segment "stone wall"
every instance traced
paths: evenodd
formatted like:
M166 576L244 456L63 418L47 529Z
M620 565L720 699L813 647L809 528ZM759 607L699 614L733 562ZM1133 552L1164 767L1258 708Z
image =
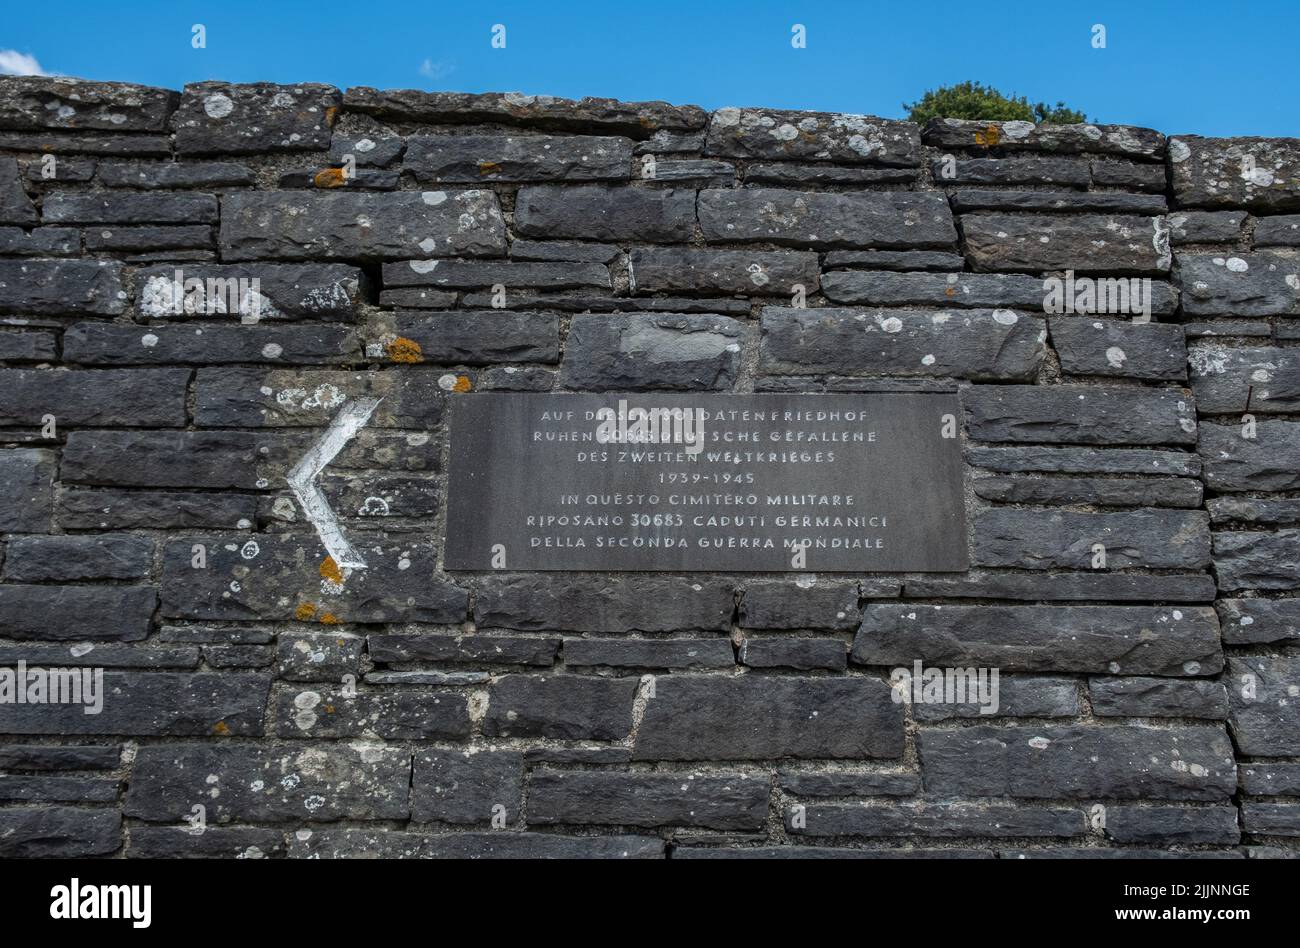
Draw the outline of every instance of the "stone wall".
M939 121L925 127L864 116L519 96L199 83L181 92L61 79L0 78L0 466L0 664L104 669L105 707L0 703L0 855L585 855L659 857L876 851L981 855L1294 854L1300 820L1300 266L1300 140L1169 137L1141 128ZM484 391L651 390L759 392L959 391L964 410L971 571L957 575L445 573L441 568L449 401ZM322 474L323 492L369 563L363 571L333 562L285 478L350 398L383 397L371 419ZM1001 669L999 713L891 700L890 671L914 663ZM1044 277L1148 278L1150 317L1046 312ZM259 280L216 312L174 312L190 277Z

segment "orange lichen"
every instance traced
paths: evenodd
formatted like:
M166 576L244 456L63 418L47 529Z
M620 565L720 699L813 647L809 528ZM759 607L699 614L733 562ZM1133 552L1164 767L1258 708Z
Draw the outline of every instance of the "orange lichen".
M348 179L344 168L327 168L317 173L312 180L316 188L334 188L346 186Z
M498 173L500 169L499 163L490 161L479 161L478 168L480 175L486 175Z
M975 136L976 143L987 147L991 147L997 145L1001 138L1001 132L999 127L994 124L989 124L983 130L976 131Z
M324 115L326 124L329 128L333 125L338 111L337 107L330 106L325 109Z
M331 556L327 556L321 563L319 567L319 573L322 578L341 585L344 581L344 576L341 570Z
M419 344L413 340L403 337L398 337L386 346L387 354L392 361L402 363L418 363L423 362L422 350Z
M340 620L332 613L323 613L320 617L320 623L328 625L334 625L339 624Z
M309 603L301 603L295 611L295 618L300 621L308 621L314 617L316 610L316 606Z
M471 391L472 383L468 376L458 376L452 387L452 391L460 393Z
M232 731L224 721L218 721L213 727L213 733L220 736L228 736Z

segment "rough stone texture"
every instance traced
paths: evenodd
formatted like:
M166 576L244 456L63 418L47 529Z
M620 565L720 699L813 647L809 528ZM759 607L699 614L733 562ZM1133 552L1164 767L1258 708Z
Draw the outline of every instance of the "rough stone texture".
M1298 140L1174 138L1123 126L936 121L925 127L871 116L549 97L207 82L174 91L61 78L0 77L0 832L0 855L139 858L1265 858L1300 855L1296 641L1300 641L1300 189ZM445 573L448 440L456 399L491 391L608 392L956 393L971 569L947 573ZM364 398L378 403L314 480L363 566L339 566L286 478ZM889 679L919 662L927 669L999 671L998 703L906 697ZM103 709L7 700L17 662L70 677L103 673ZM1050 293L1066 271L1097 280L1095 304L1056 308ZM762 485L703 483L692 492L738 494ZM208 810L204 834L186 826L197 804ZM911 472L910 489L924 504L927 472Z

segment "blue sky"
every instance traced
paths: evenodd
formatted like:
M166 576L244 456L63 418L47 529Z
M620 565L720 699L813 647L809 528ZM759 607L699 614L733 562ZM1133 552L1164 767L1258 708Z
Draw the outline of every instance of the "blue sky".
M901 102L918 98L925 89L970 78L1047 102L1063 101L1097 121L1144 125L1170 133L1300 135L1300 84L1295 47L1300 28L1298 0L1180 0L981 2L711 2L681 0L493 3L236 0L141 0L47 3L5 0L0 32L0 70L31 57L47 72L173 87L203 79L294 81L462 91L516 91L572 97L591 95L697 104L709 108L752 105L902 116ZM206 26L207 48L191 47L192 24ZM791 27L806 26L807 48L792 48ZM1106 49L1091 46L1093 24L1106 27ZM505 49L490 46L495 23L506 26Z

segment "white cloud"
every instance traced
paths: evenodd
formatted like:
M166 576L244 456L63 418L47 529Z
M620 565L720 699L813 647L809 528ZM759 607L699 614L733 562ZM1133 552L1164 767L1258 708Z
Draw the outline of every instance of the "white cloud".
M0 54L0 75L21 76L29 75L36 76L44 76L48 74L41 66L37 59L33 56L10 49L1 49Z
M435 62L428 58L423 60L419 70L420 74L430 79L441 79L451 74L456 68L454 64L443 61Z

